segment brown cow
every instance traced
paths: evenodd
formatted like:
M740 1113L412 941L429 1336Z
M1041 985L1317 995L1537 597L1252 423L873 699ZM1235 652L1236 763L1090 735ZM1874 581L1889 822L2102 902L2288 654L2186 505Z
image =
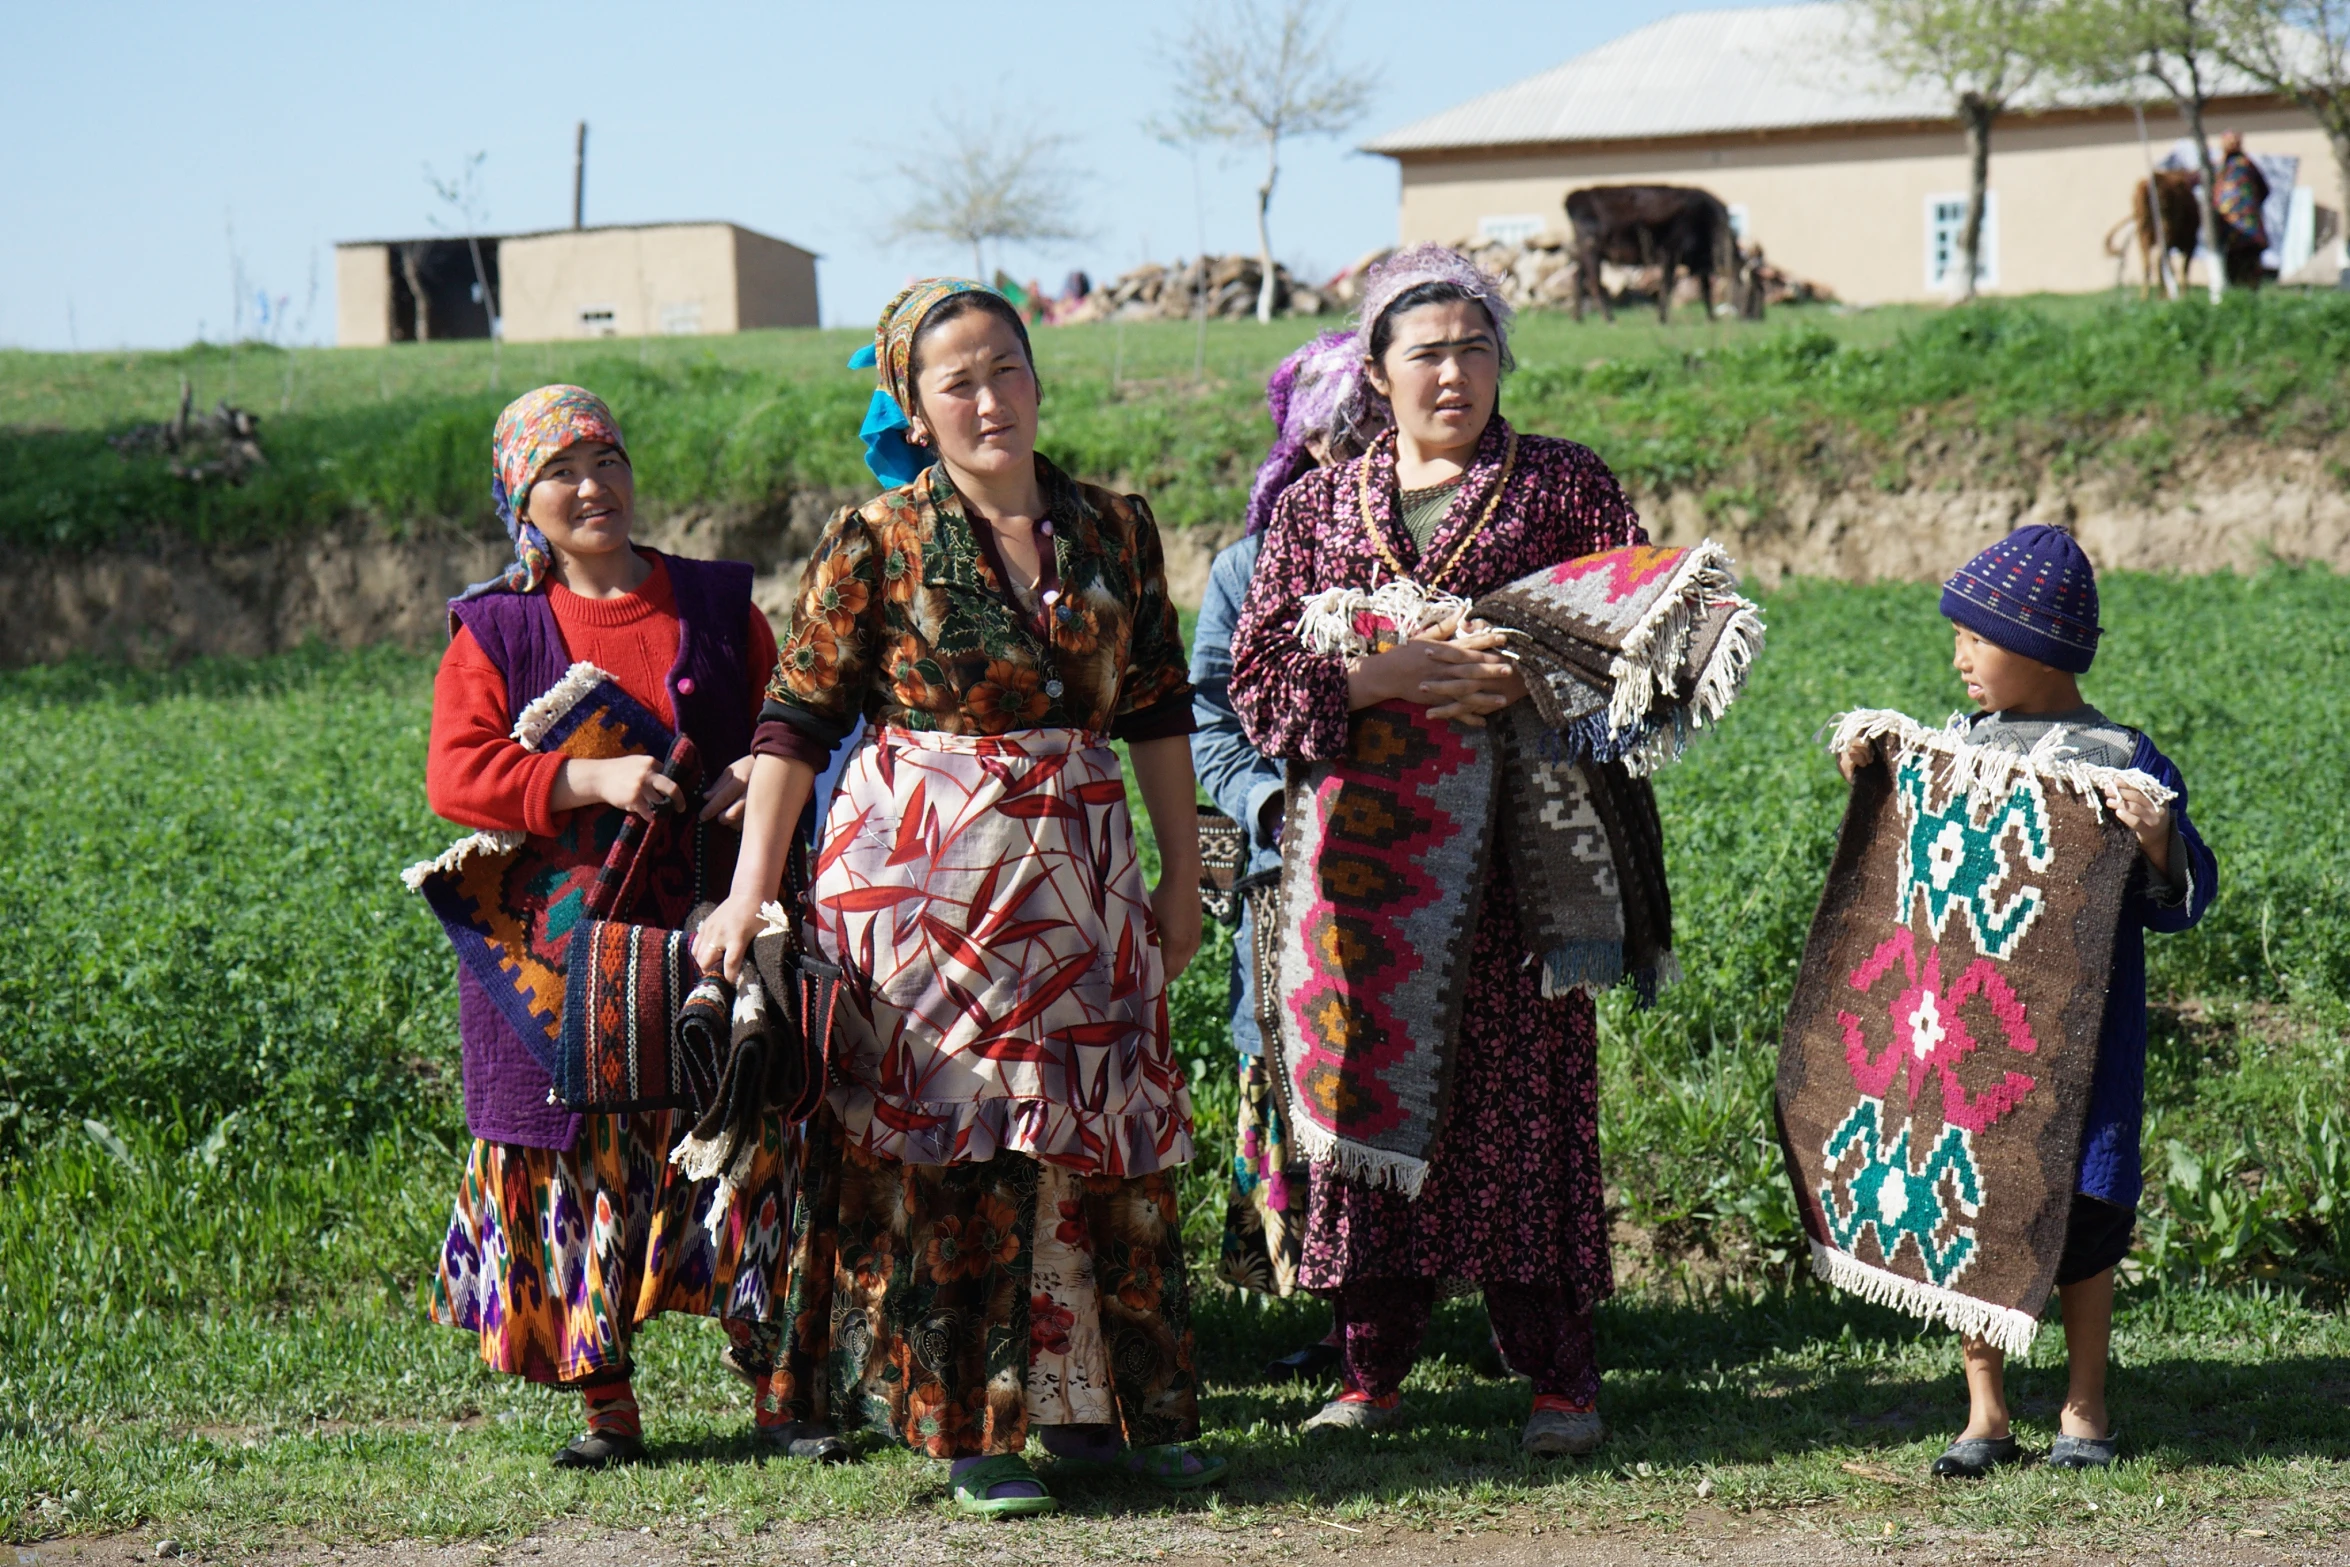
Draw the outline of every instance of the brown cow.
M1612 303L1600 281L1601 262L1625 266L1661 265L1663 273L1658 293L1659 322L1668 322L1676 271L1683 268L1702 281L1707 315L1712 315L1715 276L1734 288L1740 275L1727 207L1703 189L1661 185L1589 186L1569 193L1563 204L1576 236L1577 262L1574 310L1576 320L1583 318L1586 289L1597 296L1606 319L1613 320Z
M2157 255L2172 261L2182 288L2186 281L2189 263L2199 247L2202 216L2198 174L2191 170L2158 170L2152 177L2152 189L2160 192L2159 229L2149 180L2141 179L2133 185L2132 213L2106 235L2105 253L2117 258L2124 254L2124 235L2133 232L2141 262L2141 298L2149 297L2157 276ZM2257 288L2263 276L2260 261L2264 245L2231 235L2226 245L2225 273L2231 286Z

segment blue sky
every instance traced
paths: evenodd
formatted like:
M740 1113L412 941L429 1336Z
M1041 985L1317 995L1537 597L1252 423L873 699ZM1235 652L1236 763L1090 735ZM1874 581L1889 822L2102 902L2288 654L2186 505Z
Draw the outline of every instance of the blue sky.
M1073 264L1103 276L1198 248L1191 164L1141 129L1166 98L1161 38L1187 15L1181 0L946 5L923 0L814 6L738 3L405 4L78 2L10 5L0 22L11 70L0 104L0 165L8 210L0 246L0 345L41 349L167 346L229 334L236 256L255 291L285 299L284 340L331 340L334 241L429 232L436 205L423 169L452 174L479 151L489 228L519 231L568 223L572 124L590 121L589 222L727 218L818 250L825 322L862 324L908 275L967 266L954 252L883 246L875 236L899 194L891 167L949 112L1027 116L1074 139L1091 241L1007 257L1014 271L1055 281ZM1373 111L1346 142L1302 142L1290 154L1272 214L1281 258L1324 274L1396 234L1396 179L1392 162L1351 152L1351 143L1553 64L1689 4L1353 0L1345 8L1348 55L1380 76ZM1253 156L1203 164L1207 242L1213 251L1252 249Z

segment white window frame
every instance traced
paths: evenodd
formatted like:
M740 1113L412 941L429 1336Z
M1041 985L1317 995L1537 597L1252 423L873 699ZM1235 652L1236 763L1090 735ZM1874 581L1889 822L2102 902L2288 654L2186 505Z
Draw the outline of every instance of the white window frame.
M1478 234L1480 241L1487 243L1503 243L1521 246L1548 228L1548 220L1538 213L1486 214L1478 219Z
M1960 293L1955 273L1963 232L1967 192L1927 194L1924 201L1924 287L1928 293ZM2000 277L1998 231L1999 202L1996 190L1987 190L1976 280L1977 291L1999 288ZM1939 246L1947 242L1947 260L1937 254ZM1946 242L1944 235L1944 224L1948 225Z
M1748 239L1751 223L1749 208L1745 203L1734 202L1726 204L1726 211L1733 238L1742 243Z
M582 338L599 338L616 337L618 333L616 305L592 303L578 306L575 319Z

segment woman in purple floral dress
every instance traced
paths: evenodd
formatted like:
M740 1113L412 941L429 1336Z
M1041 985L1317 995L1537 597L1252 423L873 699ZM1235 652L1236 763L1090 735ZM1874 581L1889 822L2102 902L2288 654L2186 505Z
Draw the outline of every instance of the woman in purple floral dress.
M1472 599L1540 567L1647 539L1629 501L1599 457L1573 442L1515 433L1497 409L1510 312L1490 281L1455 253L1424 245L1398 254L1369 277L1362 312L1368 376L1391 403L1396 425L1358 459L1302 477L1281 497L1234 639L1230 697L1252 742L1268 757L1320 761L1346 755L1356 711L1397 700L1473 724L1525 695L1519 676L1488 636L1416 637L1389 651L1353 658L1308 652L1297 631L1304 600L1333 587L1368 590L1399 578ZM1400 1394L1440 1288L1455 1281L1480 1287L1507 1362L1534 1382L1535 1404L1523 1436L1529 1453L1587 1453L1602 1440L1591 1314L1613 1288L1598 1149L1595 1015L1586 995L1543 996L1540 966L1520 932L1507 854L1496 852L1471 944L1448 1098L1417 1197L1314 1164L1300 1282L1331 1300L1344 1336L1345 1390L1308 1427L1378 1429L1401 1418Z

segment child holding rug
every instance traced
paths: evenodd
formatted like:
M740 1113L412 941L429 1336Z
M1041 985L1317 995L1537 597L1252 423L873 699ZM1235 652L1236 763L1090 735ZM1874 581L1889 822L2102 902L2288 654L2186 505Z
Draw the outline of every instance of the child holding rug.
M2137 769L2176 794L2166 806L2125 785L2104 786L2105 806L2136 835L2142 851L2116 937L2072 1209L2056 1283L2068 1353L2069 1387L2047 1463L2065 1469L2103 1468L2114 1462L2118 1447L2104 1396L2116 1266L2128 1254L2141 1189L2140 1144L2147 1040L2143 932L2181 932L2200 920L2216 890L2216 861L2187 816L2187 791L2178 771L2145 734L2117 723L2083 699L2076 678L2090 669L2100 632L2094 569L2075 540L2061 528L2028 524L1978 555L1946 581L1939 608L1955 624L1955 664L1977 709L1965 738L1975 744L2106 767ZM2013 1435L2003 1385L2004 1351L1971 1335L1963 1341L1970 1410L1965 1429L1932 1466L1938 1477L1977 1477L2024 1457ZM1839 758L1846 778L1871 759L1872 741L1863 739Z

